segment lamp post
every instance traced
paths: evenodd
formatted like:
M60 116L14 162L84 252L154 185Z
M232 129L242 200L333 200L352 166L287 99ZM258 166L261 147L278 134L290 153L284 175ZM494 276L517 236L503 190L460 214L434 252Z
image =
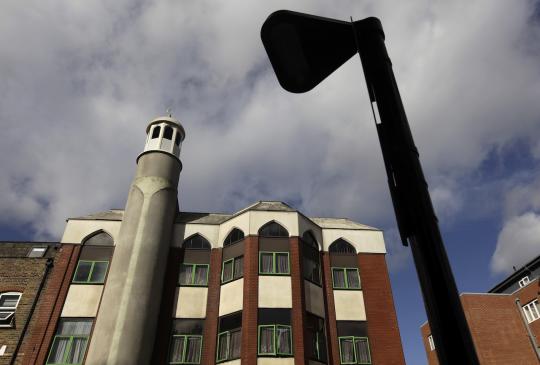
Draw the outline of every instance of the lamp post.
M402 243L411 248L423 296L425 307L437 350L437 355L441 364L464 365L477 365L478 361L439 229L437 220L419 159L419 155L412 136L384 42L384 34L380 20L372 17L352 23L284 10L280 10L270 15L262 26L261 38L279 82L283 88L294 93L308 92L358 52L361 59L384 161L390 191Z

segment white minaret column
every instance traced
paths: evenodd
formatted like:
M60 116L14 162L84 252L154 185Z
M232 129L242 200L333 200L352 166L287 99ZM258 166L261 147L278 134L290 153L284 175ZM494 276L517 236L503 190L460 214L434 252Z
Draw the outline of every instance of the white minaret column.
M162 294L167 257L172 238L176 209L178 180L182 166L179 158L181 144L185 137L185 131L178 121L169 116L155 119L147 127L147 138L144 150L138 157L136 174L130 190L119 234L87 355L86 364L150 364Z

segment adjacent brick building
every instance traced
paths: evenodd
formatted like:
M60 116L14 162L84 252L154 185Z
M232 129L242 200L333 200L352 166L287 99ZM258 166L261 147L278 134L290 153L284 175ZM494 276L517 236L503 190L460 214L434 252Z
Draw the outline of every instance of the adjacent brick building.
M518 364L531 365L540 363L540 349L537 342L540 337L540 307L539 302L540 288L539 284L540 268L540 255L512 274L488 292L483 294L473 294L465 293L460 296L461 300L479 360L481 365L510 364ZM439 364L436 354L436 350L428 323L425 323L421 328L421 332L428 359L430 365Z
M282 202L260 201L232 214L181 212L178 208L176 187L181 169L180 149L185 133L179 122L168 116L151 121L147 131L148 137L144 151L138 158L137 173L131 188L125 210L115 210L69 219L60 243L0 243L0 296L1 311L14 312L13 319L7 314L0 331L0 347L6 345L0 364L217 364L236 365L405 364L385 258L385 245L381 230L342 218L310 218ZM36 259L31 248L44 248Z

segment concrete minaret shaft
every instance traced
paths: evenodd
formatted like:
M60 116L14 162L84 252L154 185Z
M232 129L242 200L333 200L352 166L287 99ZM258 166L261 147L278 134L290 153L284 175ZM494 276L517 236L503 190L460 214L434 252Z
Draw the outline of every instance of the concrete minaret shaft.
M137 160L137 171L130 190L114 254L92 336L86 362L88 364L150 364L162 293L165 268L173 231L176 209L178 180L182 165L179 158L181 144L186 134L179 122L170 117L161 117L151 122L146 130L148 135L144 152L140 154Z

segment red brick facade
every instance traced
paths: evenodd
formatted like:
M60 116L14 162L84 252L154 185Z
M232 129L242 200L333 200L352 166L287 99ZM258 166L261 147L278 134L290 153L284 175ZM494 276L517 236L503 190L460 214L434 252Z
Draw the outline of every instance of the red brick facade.
M258 318L258 236L249 236L245 238L244 249L244 279L243 298L242 329L241 360L243 364L257 364L257 359L258 345L257 341L258 337L257 328Z
M325 296L326 301L325 302L327 338L327 342L328 356L332 364L340 364L340 357L338 340L336 319L335 304L333 293L332 277L331 273L330 256L328 252L322 252L322 273Z
M209 280L208 283L208 291L205 323L204 327L202 357L201 364L210 364L215 362L216 356L217 339L218 331L219 305L220 299L221 274L222 260L222 248L217 248L212 250L211 255Z
M367 254L361 253L357 256L366 312L368 331L372 360L373 364L405 364L404 356L402 346L389 278L384 254Z
M291 266L290 270L291 274L292 300L292 314L293 350L295 361L295 365L304 365L306 362L306 358L304 341L305 335L304 331L305 327L305 319L306 315L305 308L305 300L304 283L302 265L302 244L298 237L290 237L290 260Z

